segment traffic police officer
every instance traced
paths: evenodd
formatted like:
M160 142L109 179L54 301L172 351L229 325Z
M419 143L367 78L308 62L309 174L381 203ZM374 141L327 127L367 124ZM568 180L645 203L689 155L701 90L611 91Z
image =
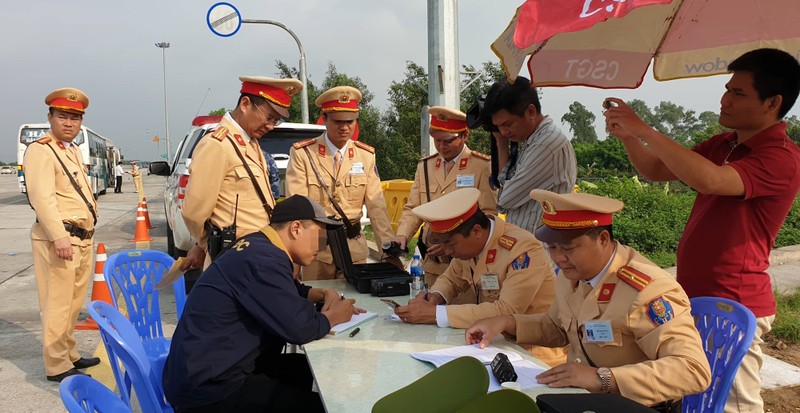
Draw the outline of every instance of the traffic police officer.
M132 169L129 173L131 174L135 189L138 194L139 202L142 202L144 195L143 184L141 174L141 170L136 162L131 162Z
M398 307L395 311L406 323L437 324L441 327L465 328L481 319L504 314L528 314L545 312L555 300L554 272L540 241L528 232L482 212L478 207L481 190L464 187L411 210L415 215L429 224L432 242L441 245L444 253L453 258L449 266L427 292L422 292L405 306ZM564 350L541 347L527 347L531 352L550 365L563 363L565 356ZM471 301L465 304L454 304L453 300L463 293L470 293Z
M60 381L69 376L82 373L77 370L99 364L99 358L82 358L78 353L73 333L83 301L91 272L94 229L97 221L97 207L81 154L73 141L80 131L84 112L89 103L88 97L76 88L57 89L46 97L45 102L49 107L48 120L51 128L45 135L27 148L22 168L28 172L26 176L27 196L37 218L31 229L32 251L42 325L43 357L47 380Z
M259 139L287 118L292 96L302 90L302 83L295 79L280 79L244 76L239 78L242 83L241 94L235 110L225 114L217 127L201 138L193 152L189 181L182 211L183 218L190 233L199 242L187 255L184 269L208 266L213 258L210 253L214 253L220 248L213 244L209 254L209 233L223 233L225 229L235 225L235 235L228 236L231 240L259 230L270 223L269 215L275 204L268 178L268 166L258 143Z
M516 342L549 346L571 345L568 363L554 367L538 376L538 382L555 387L579 387L594 392L613 392L662 411L680 411L680 401L683 396L704 391L710 383L710 369L692 316L688 297L672 276L634 250L615 241L612 234L612 215L623 208L623 202L585 193L558 194L538 189L530 192L531 198L542 203L544 225L536 230L536 237L546 243L551 257L561 271L556 281L556 302L543 314L518 314L479 321L466 331L467 343L486 345L501 331L516 337Z
M407 202L400 218L395 239L400 245L401 249L405 249L408 241L420 228L424 221L411 212L415 207L437 199L459 188L476 188L481 191L477 206L486 214L497 215L497 193L489 186L490 167L489 156L470 150L466 145L469 135L465 114L457 110L441 106L433 106L428 111L430 115L430 134L438 152L420 160ZM438 276L444 272L449 265L450 257L443 254L441 245L430 243L430 228L426 224L422 230L420 239L425 241L420 251L424 251L423 264L426 285L432 286Z
M326 129L323 135L294 144L290 152L290 158L286 174L286 189L287 197L296 194L305 195L322 205L328 215L343 220L347 234L350 252L354 263L365 263L368 255L366 240L361 231L362 206L366 205L372 228L378 245L393 238L390 222L375 161L375 148L352 139L359 113L359 105L363 95L358 89L348 86L338 86L325 91L314 102L321 110ZM303 280L343 278L342 271L337 273L329 247L319 253L314 263L301 269Z

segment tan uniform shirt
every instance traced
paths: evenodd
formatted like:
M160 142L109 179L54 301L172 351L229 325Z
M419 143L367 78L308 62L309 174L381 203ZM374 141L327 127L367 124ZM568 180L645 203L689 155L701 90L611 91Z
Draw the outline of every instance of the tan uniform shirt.
M258 185L271 208L275 205L268 180L267 163L255 139L247 143L245 138L238 133L239 127L225 117L213 131L201 138L194 151L189 169L190 177L182 210L183 219L191 235L198 240L200 246L206 248L207 234L203 224L208 220L218 227L222 228L232 225L236 214L236 234L237 238L259 230L268 225L270 221L254 186ZM242 154L257 181L253 183L236 151Z
M629 247L617 245L617 251L606 273L594 288L584 282L575 282L561 276L556 279L556 301L545 314L516 315L517 342L549 346L571 345L569 360L585 362L590 359L597 367L610 367L622 395L645 405L650 405L704 391L710 382L710 371L690 309L689 298L672 276ZM590 342L584 326L587 321L609 321L613 339L608 342ZM628 283L618 270L624 265L645 276L637 288Z
M375 164L375 152L373 148L360 142L349 140L346 144L341 166L338 173L334 172L334 154L330 152L324 135L295 144L290 151L290 158L286 174L286 187L287 197L297 194L307 196L320 204L328 216L339 216L309 163L314 161L321 176L349 220L354 223L359 222L362 216L362 206L366 205L372 228L378 245L392 239L393 235L379 176ZM366 259L368 252L365 243L348 242L353 262L358 262ZM333 263L329 247L318 254L317 260L327 264ZM312 157L306 155L306 147Z
M479 208L488 215L497 215L497 193L489 186L490 162L487 156L471 150L466 146L460 155L454 160L454 164L445 177L444 159L438 154L421 159L418 165L408 199L398 224L397 235L404 235L409 241L424 222L411 212L413 208L429 202L427 194L430 193L430 202L458 189L472 187L479 189L481 193L478 202ZM449 263L437 261L426 257L423 264L424 272L439 275L448 267ZM424 166L426 162L428 167L428 186L426 191ZM425 224L423 228L423 233L428 235L429 225Z
M97 212L97 207L80 152L75 144L69 149L49 132L44 136L29 146L24 155L24 167L28 199L35 211L38 222L32 226L31 239L51 241L70 236L64 227L64 222L69 222L87 230L94 230L94 218L80 195L76 192L58 160L50 148L54 149L77 183L85 197ZM91 239L81 241L76 236L70 239L74 245L87 245L92 243Z

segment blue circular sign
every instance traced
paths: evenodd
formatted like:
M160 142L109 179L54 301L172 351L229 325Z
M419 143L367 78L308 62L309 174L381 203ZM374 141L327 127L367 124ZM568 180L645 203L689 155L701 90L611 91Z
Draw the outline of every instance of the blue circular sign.
M207 24L210 30L215 34L222 37L230 37L237 33L241 27L242 21L241 15L237 8L231 4L226 2L218 2L210 7L207 14Z

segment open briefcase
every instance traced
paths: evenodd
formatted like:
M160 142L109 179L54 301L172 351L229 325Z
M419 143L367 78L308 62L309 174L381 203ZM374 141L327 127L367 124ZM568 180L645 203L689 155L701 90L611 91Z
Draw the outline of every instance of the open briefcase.
M342 270L347 281L355 287L359 293L369 293L380 296L396 296L409 294L409 286L412 279L409 274L392 264L383 262L377 263L353 264L344 228L340 227L336 229L327 231L329 245L330 245L334 263L338 269Z

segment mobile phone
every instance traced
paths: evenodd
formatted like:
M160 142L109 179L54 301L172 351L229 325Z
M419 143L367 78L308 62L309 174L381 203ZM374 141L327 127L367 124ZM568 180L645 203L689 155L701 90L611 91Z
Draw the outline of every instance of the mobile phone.
M390 309L394 311L396 308L400 306L400 304L393 300L388 298L381 298L379 299L388 305Z
M618 103L610 100L605 100L602 105L605 109L609 109L612 107L618 107L619 105Z

